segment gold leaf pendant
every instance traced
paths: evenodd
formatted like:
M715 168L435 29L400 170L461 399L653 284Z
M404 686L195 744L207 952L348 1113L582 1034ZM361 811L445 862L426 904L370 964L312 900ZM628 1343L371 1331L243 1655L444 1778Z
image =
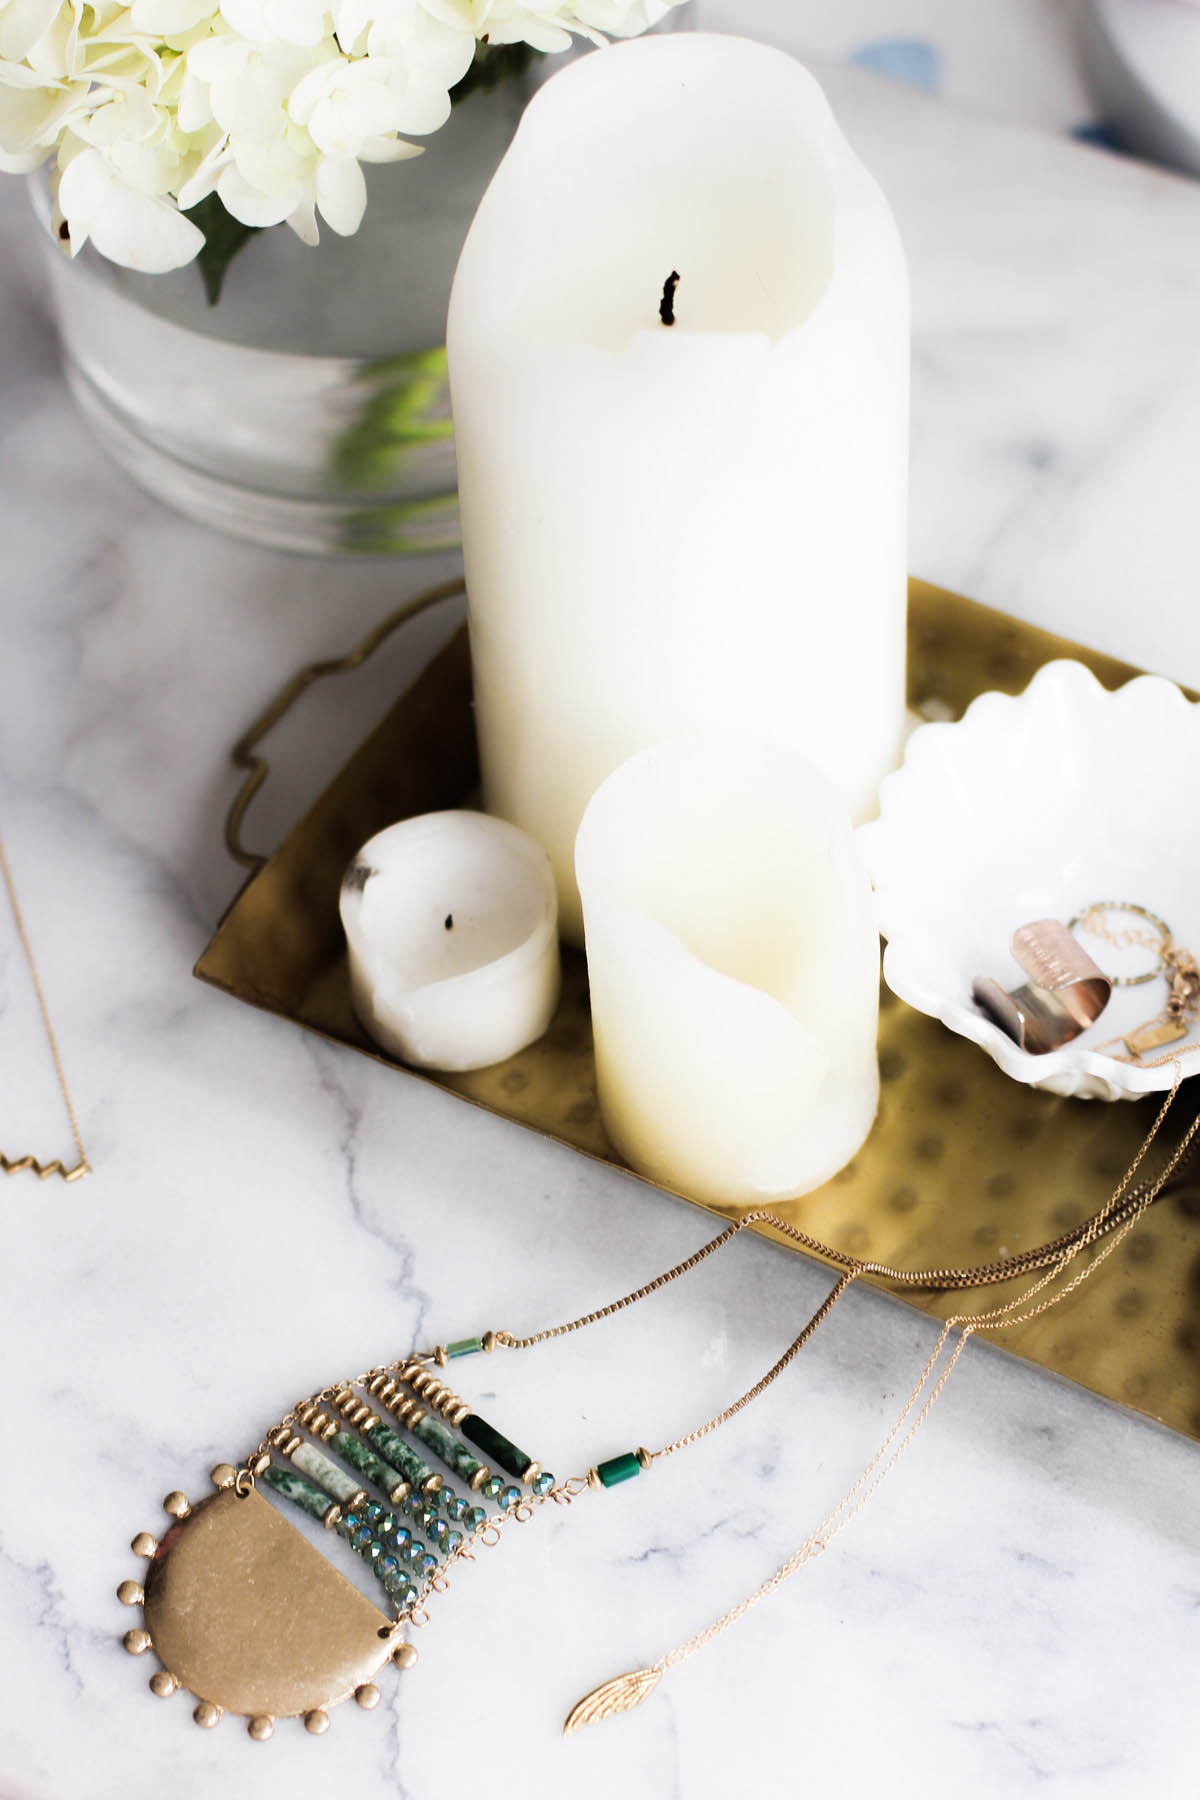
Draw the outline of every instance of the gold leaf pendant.
M648 1697L661 1679L662 1669L652 1667L622 1674L603 1683L581 1699L568 1715L563 1726L563 1736L569 1735L580 1728L633 1709Z

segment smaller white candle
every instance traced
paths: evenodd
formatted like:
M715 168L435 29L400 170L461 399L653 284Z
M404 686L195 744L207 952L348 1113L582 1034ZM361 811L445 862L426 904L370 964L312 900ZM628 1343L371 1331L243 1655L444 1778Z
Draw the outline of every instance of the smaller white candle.
M412 1065L453 1072L485 1067L505 1059L544 1034L558 1002L560 982L555 885L548 856L526 833L503 821L467 810L422 815L396 824L373 836L354 857L341 884L340 913L347 938L353 1005L368 1035L396 1058Z
M739 735L673 739L631 758L600 786L586 810L576 842L575 865L583 908L600 1105L613 1147L639 1172L696 1200L743 1205L797 1196L826 1181L855 1154L872 1126L878 1099L876 1048L879 948L873 896L844 804L815 766L789 748Z

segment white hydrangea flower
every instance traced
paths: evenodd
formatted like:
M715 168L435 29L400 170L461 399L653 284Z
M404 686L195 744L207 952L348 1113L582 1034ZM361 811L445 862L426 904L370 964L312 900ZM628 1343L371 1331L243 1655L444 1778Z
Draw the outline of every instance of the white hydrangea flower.
M478 45L527 43L538 51L562 51L576 37L631 36L655 23L680 0L271 0L0 0L0 170L27 171L54 155L57 160L57 201L72 256L89 240L101 254L135 269L157 273L190 261L204 245L203 233L184 215L214 193L227 212L248 227L286 223L308 244L318 241L318 216L339 235L357 231L367 200L361 163L404 160L421 152L411 138L429 136L449 117L452 90L470 68Z

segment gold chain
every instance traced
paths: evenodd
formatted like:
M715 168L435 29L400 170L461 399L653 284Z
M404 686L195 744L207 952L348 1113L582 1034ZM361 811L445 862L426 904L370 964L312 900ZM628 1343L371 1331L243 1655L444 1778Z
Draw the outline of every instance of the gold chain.
M501 1330L493 1334L497 1346L520 1350L580 1330L628 1308L693 1270L743 1230L764 1223L802 1248L843 1270L822 1304L775 1363L750 1389L711 1419L657 1451L643 1453L648 1461L665 1457L696 1442L731 1419L766 1390L791 1363L854 1281L865 1275L911 1288L952 1291L999 1284L1042 1269L1051 1270L1048 1280L1100 1236L1138 1218L1177 1164L1173 1160L1164 1174L1131 1188L1133 1179L1157 1135L1178 1090L1181 1077L1177 1060L1175 1081L1137 1153L1105 1206L1081 1225L1050 1242L1016 1255L973 1266L903 1270L888 1264L855 1258L798 1229L768 1209L755 1209L743 1215L685 1259L617 1301L523 1338Z
M44 1163L30 1154L11 1159L0 1150L0 1171L7 1175L29 1171L44 1179L56 1175L69 1184L91 1173L84 1149L80 1129L29 938L17 897L8 860L0 838L0 870L7 893L17 932L26 960L78 1156L75 1165L68 1170L58 1158Z
M647 1667L614 1678L585 1696L566 1718L565 1734L636 1706L653 1691L664 1673L692 1657L817 1556L863 1509L900 1460L931 1413L971 1336L981 1331L1002 1330L1025 1323L1060 1303L1089 1279L1117 1249L1189 1154L1200 1127L1198 1113L1157 1176L1127 1194L1134 1173L1157 1135L1181 1085L1182 1071L1177 1060L1175 1080L1135 1159L1105 1207L1065 1240L1007 1261L1027 1269L1035 1256L1050 1264L1032 1286L1009 1301L979 1313L956 1314L947 1319L913 1389L885 1439L853 1485L773 1575L711 1623ZM998 1265L983 1265L982 1271L898 1272L866 1263L854 1265L857 1273L885 1274L911 1284L941 1285L925 1278L931 1273L964 1276L975 1272L980 1281L958 1285L982 1284L1005 1278L992 1273ZM1030 1304L1068 1269L1083 1250L1105 1236L1107 1240L1094 1257L1061 1288ZM938 1371L945 1347L956 1327L960 1334L948 1359ZM829 1299L833 1301L848 1283L845 1275ZM771 1221L794 1236L783 1220Z

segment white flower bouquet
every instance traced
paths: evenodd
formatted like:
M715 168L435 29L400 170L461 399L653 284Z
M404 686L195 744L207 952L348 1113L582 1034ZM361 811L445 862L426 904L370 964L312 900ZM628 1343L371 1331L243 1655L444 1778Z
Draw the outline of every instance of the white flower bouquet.
M657 23L678 0L254 0L0 0L0 168L27 172L54 156L58 236L73 257L87 241L113 262L150 274L181 267L208 247L219 268L253 229L286 223L305 243L317 243L320 221L344 237L357 231L367 202L362 163L400 161L421 154L417 142L443 125L456 95L490 78L489 63L568 48L573 37L633 36Z

